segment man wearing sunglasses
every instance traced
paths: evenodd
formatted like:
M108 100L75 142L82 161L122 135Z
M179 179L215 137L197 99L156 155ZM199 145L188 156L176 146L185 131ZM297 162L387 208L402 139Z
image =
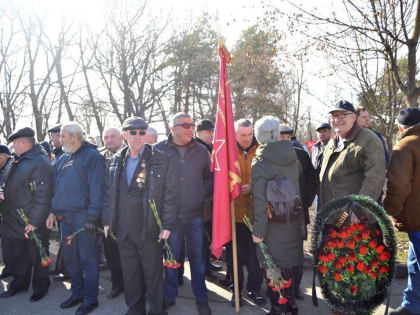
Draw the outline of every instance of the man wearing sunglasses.
M178 215L176 227L171 233L169 243L176 260L179 261L184 237L186 242L192 277L192 286L198 310L200 315L212 314L208 304L207 289L205 283L206 266L204 259L203 244L204 240L203 207L205 199L211 195L213 190L213 177L210 171L210 160L209 153L205 147L193 139L194 125L190 116L186 113L176 113L171 120L171 132L167 139L155 145L158 149L168 154L171 161L171 165L175 170L176 174L177 206ZM178 293L178 269L165 268L165 302L168 308L175 304L175 300Z
M369 129L360 127L357 121L357 114L352 104L346 101L340 101L338 105L330 110L331 125L337 135L329 141L325 149L320 174L321 185L320 192L319 206L321 206L333 198L346 196L352 194L365 195L377 200L382 190L385 180L385 158L382 144L378 137Z
M125 299L129 309L127 315L146 315L146 293L148 294L147 301L150 308L149 314L167 314L164 305L163 266L163 251L162 242L158 242L159 239L167 239L174 228L176 217L176 198L174 169L169 166L169 160L167 156L146 143L146 131L149 125L140 117L130 117L123 122L123 136L129 145L111 157L107 176L103 218L105 235L112 231L116 235L119 249L123 274ZM163 227L163 231L161 234L149 201L155 202Z

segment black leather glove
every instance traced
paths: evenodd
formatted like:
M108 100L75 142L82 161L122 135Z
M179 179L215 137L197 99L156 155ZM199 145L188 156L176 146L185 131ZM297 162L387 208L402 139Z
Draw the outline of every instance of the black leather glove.
M98 218L96 216L88 215L88 217L86 223L84 225L85 230L89 232L95 232L97 227L98 222Z

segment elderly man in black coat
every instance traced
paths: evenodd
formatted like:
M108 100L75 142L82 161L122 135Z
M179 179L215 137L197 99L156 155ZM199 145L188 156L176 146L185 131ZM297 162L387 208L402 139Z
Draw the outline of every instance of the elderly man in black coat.
M13 133L8 140L13 142L15 155L9 160L5 167L5 183L4 190L0 197L4 200L1 206L3 214L2 229L3 235L11 240L13 247L13 257L14 265L12 273L13 279L9 286L8 290L0 294L0 298L10 297L19 292L28 290L32 276L33 293L29 301L33 302L42 299L47 292L50 284L48 266L41 265L41 258L36 244L29 236L30 232L35 232L45 248L48 249L48 233L45 227L45 222L48 215L52 189L52 167L45 152L39 144L35 144L34 131L30 128L23 128ZM27 224L18 213L19 208L23 210L29 220Z
M146 132L148 125L141 117L130 117L124 121L122 128L124 137L129 145L111 157L107 174L103 221L106 236L110 230L116 234L120 254L124 283L125 300L129 308L127 315L146 315L146 292L147 294L147 301L150 307L148 314L161 315L167 314L164 303L163 268L163 251L162 242L158 242L159 239L167 239L174 228L176 223L176 186L174 168L169 165L170 161L167 155L146 143ZM154 201L164 230L160 231L149 201Z

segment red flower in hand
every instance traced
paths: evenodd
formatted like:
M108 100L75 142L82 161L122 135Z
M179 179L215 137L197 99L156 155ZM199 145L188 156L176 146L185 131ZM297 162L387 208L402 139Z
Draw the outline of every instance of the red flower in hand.
M353 273L354 271L354 265L353 264L349 264L346 266L346 270L349 272Z
M362 245L359 250L360 254L365 255L366 255L367 251L367 250L366 246Z
M328 256L329 260L333 261L334 259L335 261L335 254L333 252L329 252L331 253L328 253Z
M352 294L356 294L358 291L358 287L355 285L351 285L350 287L350 291Z
M370 276L372 279L376 279L378 274L377 272L373 272L375 273L371 273Z
M340 263L336 263L335 266L337 270L339 270L343 268L343 265Z
M377 267L378 266L378 262L375 258L374 261L373 259L371 263L372 267Z
M286 304L288 302L287 298L283 297L282 297L278 299L278 303L281 305Z
M356 242L360 242L362 238L360 233L358 234L354 237Z
M376 248L377 246L377 241L375 240L373 240L369 242L369 247L372 248Z
M337 247L340 248L344 248L344 241L343 240L339 240L337 243Z

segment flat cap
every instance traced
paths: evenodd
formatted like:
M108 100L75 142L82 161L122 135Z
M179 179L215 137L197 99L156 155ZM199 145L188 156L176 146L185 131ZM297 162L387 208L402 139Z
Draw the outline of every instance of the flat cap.
M148 125L145 120L139 117L133 116L134 117L130 117L125 120L124 121L122 125L122 130L123 130L144 129L145 131L148 127Z
M209 130L214 130L214 126L212 122L209 120L203 119L198 122L196 129L196 131Z
M49 129L48 130L49 133L57 133L58 131L58 134L61 130L61 128L62 124L58 124L53 127Z
M294 129L289 126L282 124L280 124L279 127L280 134L292 134L294 133Z
M409 126L415 125L420 123L420 109L418 108L408 108L401 111L400 112L397 118L397 120L400 125Z
M355 113L356 113L355 109L352 103L349 102L344 100L341 100L337 105L329 110L329 114L330 113L334 111L349 111Z
M5 145L0 144L0 154L2 153L6 153L7 155L11 155L11 153L8 147Z
M318 131L322 129L332 129L330 125L327 123L321 123L321 124L317 126L316 131Z
M25 127L14 131L8 138L9 143L10 142L18 138L23 137L34 137L35 133L33 129L29 127Z

